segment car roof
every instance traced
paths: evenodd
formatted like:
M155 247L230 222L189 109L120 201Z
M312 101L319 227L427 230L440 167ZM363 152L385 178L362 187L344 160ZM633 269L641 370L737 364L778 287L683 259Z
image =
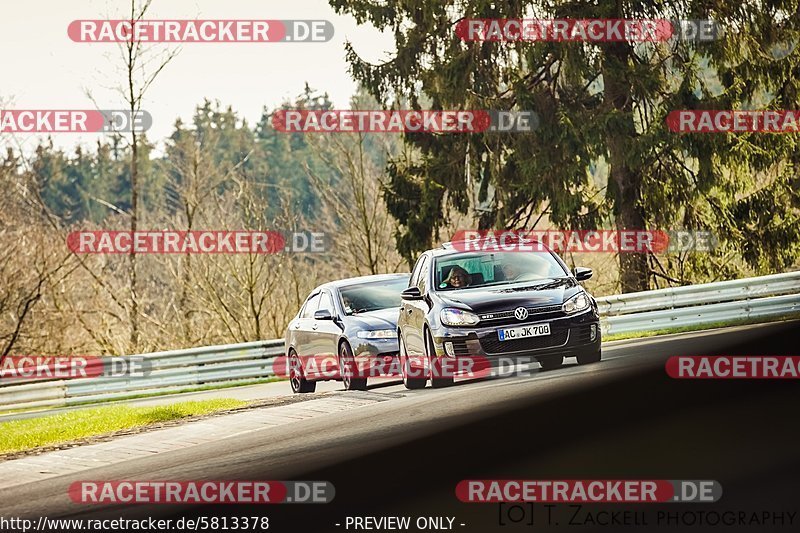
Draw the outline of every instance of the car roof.
M410 278L410 273L394 273L390 274L380 274L354 277L328 282L316 287L313 292L328 288L334 288L338 289L343 287L365 283L386 281L404 278Z

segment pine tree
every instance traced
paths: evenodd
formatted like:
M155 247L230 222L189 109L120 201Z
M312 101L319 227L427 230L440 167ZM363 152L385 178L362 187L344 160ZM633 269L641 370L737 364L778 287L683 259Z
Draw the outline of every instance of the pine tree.
M418 160L390 163L391 182L385 201L403 227L397 247L408 258L431 244L450 209L474 214L483 228L525 227L545 212L552 223L564 228L589 229L607 223L619 229L669 228L708 229L720 235L721 245L714 253L661 261L645 254L620 254L621 287L624 292L648 289L657 278L681 283L696 277L725 277L744 267L758 271L784 269L797 258L800 233L797 134L678 134L668 131L664 118L673 109L797 109L800 85L800 54L797 50L800 9L797 1L632 1L410 0L399 3L374 0L329 0L336 11L394 33L397 54L383 64L368 64L347 44L347 54L353 76L387 107L405 98L413 108L452 109L534 110L540 117L540 128L529 134L484 133L467 135L405 134L405 142L418 149ZM464 18L617 19L713 19L725 29L720 39L708 43L676 39L659 43L607 42L464 42L456 35L456 24ZM592 175L591 170L608 165L608 175Z

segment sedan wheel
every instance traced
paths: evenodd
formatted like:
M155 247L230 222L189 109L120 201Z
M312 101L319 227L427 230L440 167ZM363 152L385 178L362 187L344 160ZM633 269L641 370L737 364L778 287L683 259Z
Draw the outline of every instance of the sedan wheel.
M339 370L345 390L365 390L367 386L367 378L355 377L357 372L357 368L351 348L347 342L342 342L338 360Z
M289 372L291 388L294 393L311 393L315 391L316 387L316 382L306 380L304 376L303 370L300 359L294 352L292 352L289 361Z
M402 336L399 337L399 359L401 370L403 383L406 388L410 390L421 389L425 387L427 379L414 377L409 377L409 367L408 358Z
M601 360L601 349L596 350L598 351L578 354L576 358L579 365L588 364L598 362Z

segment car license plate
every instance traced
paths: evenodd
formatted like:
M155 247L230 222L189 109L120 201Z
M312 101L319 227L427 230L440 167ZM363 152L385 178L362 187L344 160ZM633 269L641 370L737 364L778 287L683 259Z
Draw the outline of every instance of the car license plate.
M543 324L537 324L512 328L500 329L497 330L498 336L500 341L514 340L524 338L550 335L550 326L548 322Z

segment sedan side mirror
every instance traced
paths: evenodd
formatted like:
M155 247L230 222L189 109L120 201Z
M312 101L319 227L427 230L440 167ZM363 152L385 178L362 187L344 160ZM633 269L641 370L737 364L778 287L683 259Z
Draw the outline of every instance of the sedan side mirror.
M413 286L408 288L401 292L401 298L405 300L418 300L422 299L422 295L420 290L417 286Z
M314 314L314 319L319 320L333 320L333 316L330 310L326 309L322 310L317 310Z
M583 267L575 267L573 271L576 279L579 281L583 281L591 278L593 274L593 270L589 268Z

